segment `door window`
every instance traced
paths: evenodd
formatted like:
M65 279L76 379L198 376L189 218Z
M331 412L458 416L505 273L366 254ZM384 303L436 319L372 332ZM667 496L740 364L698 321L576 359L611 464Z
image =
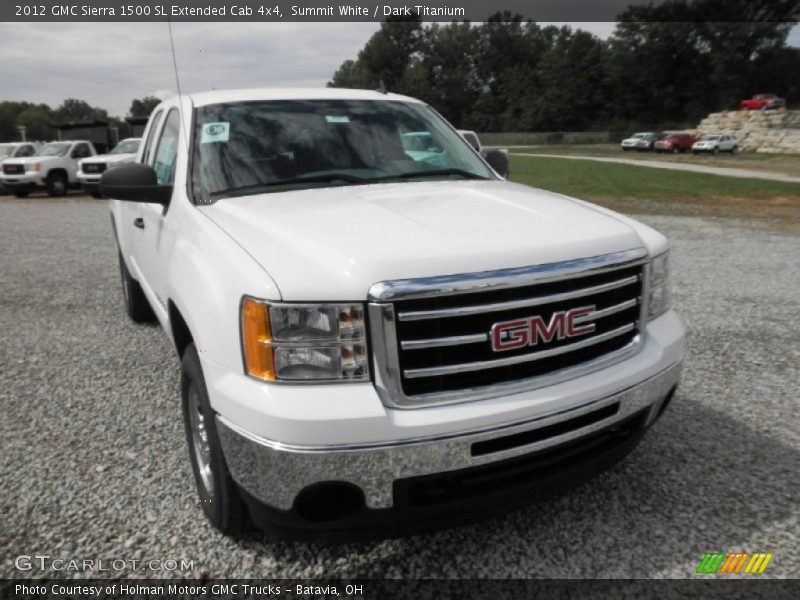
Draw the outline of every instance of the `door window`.
M178 147L178 139L180 124L179 114L177 110L173 108L168 115L166 120L157 145L153 167L156 173L158 183L162 185L172 184L174 180L176 162Z
M16 157L28 157L33 155L35 151L33 145L27 144L29 145L24 145L20 148L16 154Z
M74 159L80 159L85 158L90 156L91 154L90 150L87 144L83 143L75 146L72 152L71 157Z

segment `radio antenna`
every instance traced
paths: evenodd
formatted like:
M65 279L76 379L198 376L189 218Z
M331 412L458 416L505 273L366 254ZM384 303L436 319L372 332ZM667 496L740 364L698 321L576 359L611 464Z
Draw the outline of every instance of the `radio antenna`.
M178 96L179 97L178 108L181 123L180 126L180 130L183 131L183 138L187 155L189 150L188 140L184 125L185 123L182 112L182 95L175 49L174 42L173 33L171 25L171 21L167 18L172 60L176 84Z

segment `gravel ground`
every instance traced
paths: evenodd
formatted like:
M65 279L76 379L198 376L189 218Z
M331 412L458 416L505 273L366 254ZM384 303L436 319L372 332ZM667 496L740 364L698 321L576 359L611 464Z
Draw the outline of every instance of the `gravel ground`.
M205 522L197 505L178 406L178 361L158 327L133 325L123 314L114 247L106 204L73 197L63 200L33 198L26 202L0 198L0 329L0 385L2 453L0 475L0 577L42 575L15 571L15 556L45 552L53 557L99 559L193 559L194 571L174 571L177 576L332 577L691 577L705 551L764 551L775 555L764 577L800 576L800 421L797 396L800 356L795 317L800 309L800 236L725 220L647 216L646 221L673 238L675 302L689 329L688 354L683 384L670 410L626 461L596 479L556 499L480 524L408 539L332 547L279 542L255 535L239 542L222 537Z

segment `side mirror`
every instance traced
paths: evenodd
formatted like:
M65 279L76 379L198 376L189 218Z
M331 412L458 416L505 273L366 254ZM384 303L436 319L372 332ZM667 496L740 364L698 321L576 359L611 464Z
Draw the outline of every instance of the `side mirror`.
M503 177L507 178L509 174L509 158L507 150L497 149L493 149L489 150L484 150L482 153L484 158L491 167L499 174Z
M100 180L100 192L109 199L166 205L170 202L173 189L172 185L159 184L155 171L151 166L138 163L129 163L109 170L103 173Z

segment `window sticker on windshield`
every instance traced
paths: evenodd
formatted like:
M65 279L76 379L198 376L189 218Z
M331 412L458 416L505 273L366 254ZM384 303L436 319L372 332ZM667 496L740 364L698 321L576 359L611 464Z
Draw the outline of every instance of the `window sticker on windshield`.
M348 116L344 115L326 115L325 118L328 123L349 123L350 121Z
M203 125L200 144L222 142L228 142L230 134L230 123L226 122L217 122L213 123L207 123Z

